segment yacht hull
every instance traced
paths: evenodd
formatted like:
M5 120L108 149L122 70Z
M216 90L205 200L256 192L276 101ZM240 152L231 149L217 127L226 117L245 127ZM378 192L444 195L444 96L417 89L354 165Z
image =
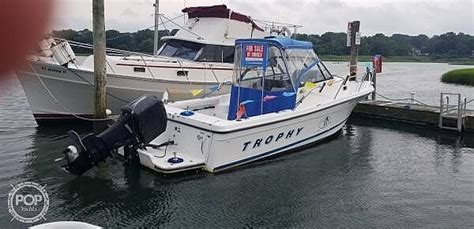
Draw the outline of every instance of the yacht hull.
M94 111L94 76L92 71L64 67L56 64L52 64L37 62L31 62L31 68L17 72L18 78L22 86L34 116L38 120L75 118L73 116L89 117L93 115ZM150 94L161 98L166 90L170 101L174 101L193 98L191 91L211 87L217 85L215 82L205 83L191 83L183 81L177 81L130 76L114 74L107 74L107 107L114 114L119 114L122 106L145 94ZM228 93L228 88L222 87L219 91L212 94ZM204 90L200 95L208 93Z

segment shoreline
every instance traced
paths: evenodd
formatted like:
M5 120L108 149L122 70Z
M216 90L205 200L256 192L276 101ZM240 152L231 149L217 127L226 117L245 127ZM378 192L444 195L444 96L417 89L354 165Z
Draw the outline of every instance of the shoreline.
M382 62L401 62L424 63L446 63L452 65L474 65L474 58L435 58L424 56L392 56L390 57L384 57ZM349 60L349 56L343 55L344 56L334 55L320 55L319 57L325 61L339 61L346 62ZM360 55L358 61L361 62L372 62L372 56Z

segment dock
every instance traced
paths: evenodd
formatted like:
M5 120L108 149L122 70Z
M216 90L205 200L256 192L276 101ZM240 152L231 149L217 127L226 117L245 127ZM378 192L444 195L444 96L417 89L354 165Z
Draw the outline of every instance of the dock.
M474 132L474 110L470 110L464 109L460 115L458 115L458 109L447 109L447 111L440 114L441 110L441 106L430 106L407 102L399 102L376 100L365 100L358 104L353 113L354 115L372 118L376 118L413 124L425 125L459 131ZM457 124L458 118L461 118L461 129L457 129Z

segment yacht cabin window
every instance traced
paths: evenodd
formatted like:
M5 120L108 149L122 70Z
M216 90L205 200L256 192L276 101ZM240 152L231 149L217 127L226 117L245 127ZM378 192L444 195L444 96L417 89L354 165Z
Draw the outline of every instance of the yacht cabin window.
M234 63L234 46L208 45L188 41L178 40L172 39L167 41L163 46L159 54L163 56L174 57L185 59L193 61L207 62L228 63Z
M168 40L163 46L160 51L159 55L171 57L175 57L190 60L194 60L199 52L202 48L205 45L197 43L188 41L178 40Z
M234 59L234 46L230 46L210 45L205 45L202 49L201 53L198 56L197 61L206 62L231 63L233 63Z

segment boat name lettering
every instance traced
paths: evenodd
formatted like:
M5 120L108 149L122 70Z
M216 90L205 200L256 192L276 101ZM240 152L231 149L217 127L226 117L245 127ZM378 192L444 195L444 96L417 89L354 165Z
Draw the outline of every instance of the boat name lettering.
M265 138L259 138L253 141L248 141L243 144L243 148L242 151L246 151L250 146L253 149L257 148L264 144L267 145L273 142L277 142L282 139L288 139L299 135L303 129L303 127L300 127L300 128L288 130L287 132L281 132L275 135L270 135Z
M46 71L57 73L64 74L66 74L66 71L64 70L54 69L54 68L42 66L41 69L41 70Z

